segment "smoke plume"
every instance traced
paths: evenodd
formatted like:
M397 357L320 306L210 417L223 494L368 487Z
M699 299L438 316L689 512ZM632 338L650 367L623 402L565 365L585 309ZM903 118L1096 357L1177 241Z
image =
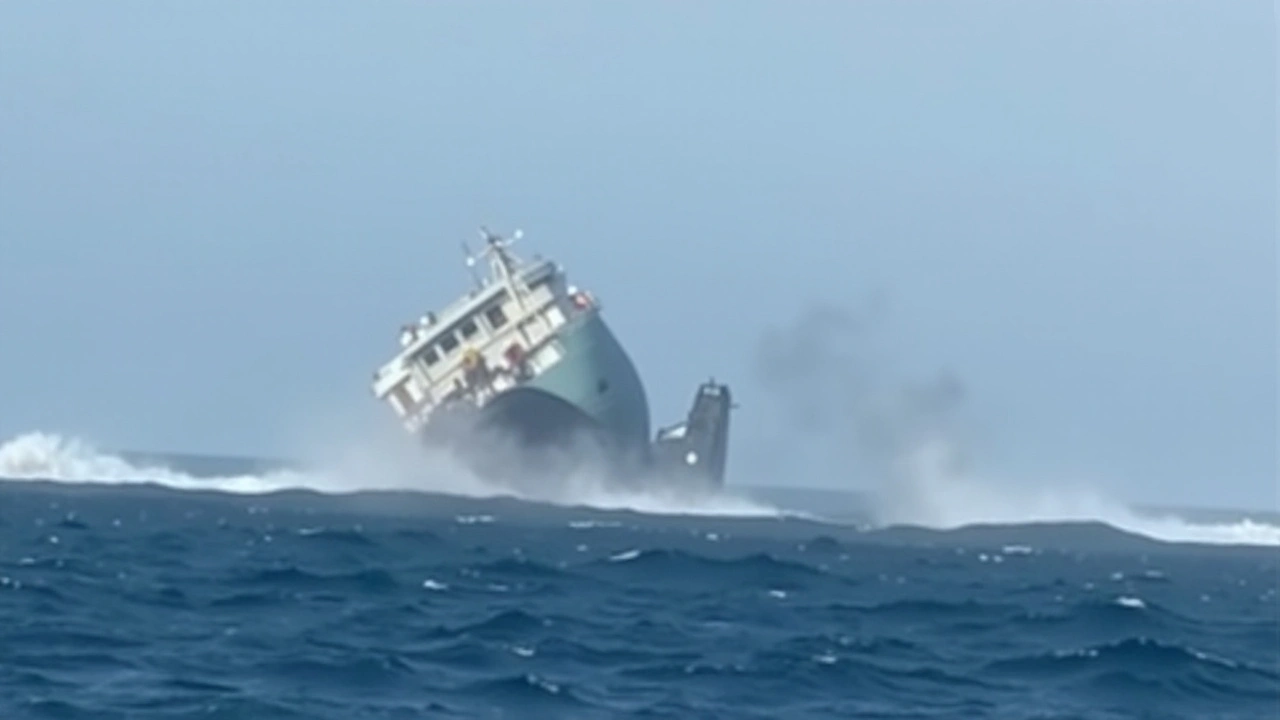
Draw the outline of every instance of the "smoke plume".
M764 331L755 354L757 379L773 402L787 427L833 451L840 466L836 469L853 489L871 491L878 521L925 521L931 487L920 476L921 453L928 452L931 471L957 475L965 470L960 418L968 390L956 374L943 370L923 379L894 378L888 371L893 365L880 340L888 309L884 296L874 296L852 309L822 302L805 308L792 323Z

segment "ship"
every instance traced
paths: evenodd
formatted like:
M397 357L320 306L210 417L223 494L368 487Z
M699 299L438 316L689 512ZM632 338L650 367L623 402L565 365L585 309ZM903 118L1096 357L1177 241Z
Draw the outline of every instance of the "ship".
M398 351L373 374L372 394L390 407L403 429L423 447L448 452L481 478L514 486L559 481L585 468L612 484L675 483L686 489L716 490L724 485L728 447L729 411L735 406L728 385L713 379L698 384L690 410L681 421L661 428L652 436L647 390L630 356L605 319L601 303L594 294L573 284L563 266L539 255L523 261L511 248L523 232L505 238L481 227L482 249L477 255L463 242L463 257L471 271L472 287L451 302L401 327ZM487 266L488 273L477 272L477 265Z

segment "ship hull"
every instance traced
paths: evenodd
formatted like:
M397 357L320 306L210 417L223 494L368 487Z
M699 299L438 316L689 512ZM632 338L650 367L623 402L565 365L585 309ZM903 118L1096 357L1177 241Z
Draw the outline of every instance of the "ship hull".
M646 391L631 359L597 311L592 310L575 318L558 331L556 342L562 355L557 363L523 385L498 395L479 409L468 409L434 420L423 432L423 440L432 446L445 446L482 478L520 488L558 482L584 470L600 478L624 482L648 462L650 419Z

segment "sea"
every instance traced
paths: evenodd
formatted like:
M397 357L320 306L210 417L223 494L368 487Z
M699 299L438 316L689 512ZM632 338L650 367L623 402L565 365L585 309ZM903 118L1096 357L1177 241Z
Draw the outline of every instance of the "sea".
M0 445L0 713L3 720L200 718L210 720L489 718L980 719L1267 719L1280 717L1280 525L1274 517L1196 520L1170 515L1127 528L1103 518L966 524L956 527L876 526L834 513L830 499L787 504L785 492L731 488L714 498L612 498L602 490L575 502L404 487L363 489L354 470L345 489L262 463L176 456L111 454L65 438L30 434Z

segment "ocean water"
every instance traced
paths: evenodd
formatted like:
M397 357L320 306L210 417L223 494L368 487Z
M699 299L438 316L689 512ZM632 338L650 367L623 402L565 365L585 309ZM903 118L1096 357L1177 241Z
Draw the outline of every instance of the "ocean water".
M1274 544L1169 543L1098 522L1008 524L945 530L913 528L859 529L741 501L692 508L608 507L390 490L344 493L281 489L257 475L203 479L187 468L95 456L38 456L0 447L0 482L0 718L233 718L238 719L507 718L1280 718L1280 554Z

